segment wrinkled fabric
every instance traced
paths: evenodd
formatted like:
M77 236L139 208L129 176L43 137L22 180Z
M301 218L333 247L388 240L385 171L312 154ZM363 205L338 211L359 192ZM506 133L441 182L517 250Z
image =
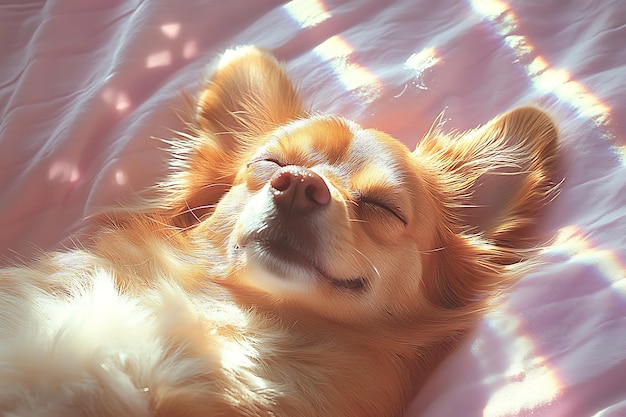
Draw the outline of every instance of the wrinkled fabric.
M314 110L336 113L387 132L412 147L440 119L445 131L470 129L515 106L533 103L548 110L560 124L562 141L560 169L564 178L560 193L538 226L545 245L539 257L541 264L521 280L495 311L489 314L462 347L443 363L410 405L406 416L448 417L453 416L626 416L626 144L626 3L618 0L598 1L406 0L401 1L243 0L221 1L117 0L34 0L0 4L0 257L5 264L30 258L40 251L80 244L89 234L66 238L79 230L82 219L107 206L121 204L165 176L168 159L159 138L171 138L193 116L188 97L195 97L221 50L240 44L255 44L272 50L286 65Z

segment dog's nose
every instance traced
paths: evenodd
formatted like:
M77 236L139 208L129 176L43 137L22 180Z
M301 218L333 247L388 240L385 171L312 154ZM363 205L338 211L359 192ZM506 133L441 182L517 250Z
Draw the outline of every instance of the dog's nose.
M314 172L305 168L296 166L286 166L278 171L271 177L270 182L274 196L274 200L279 208L286 209L296 213L304 214L309 213L329 203L331 199L330 191L324 180L320 176Z

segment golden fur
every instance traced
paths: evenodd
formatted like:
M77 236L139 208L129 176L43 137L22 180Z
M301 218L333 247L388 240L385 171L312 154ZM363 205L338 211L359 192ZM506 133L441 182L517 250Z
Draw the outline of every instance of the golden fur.
M309 114L280 64L268 53L249 46L227 52L197 101L197 112L190 131L173 142L173 170L156 199L134 208L112 211L99 217L102 225L88 249L48 254L31 265L0 270L0 414L15 416L398 416L432 370L458 344L500 294L524 271L534 243L533 225L554 190L557 132L548 115L534 108L520 108L500 116L483 127L452 137L433 129L413 152L391 137L337 117Z

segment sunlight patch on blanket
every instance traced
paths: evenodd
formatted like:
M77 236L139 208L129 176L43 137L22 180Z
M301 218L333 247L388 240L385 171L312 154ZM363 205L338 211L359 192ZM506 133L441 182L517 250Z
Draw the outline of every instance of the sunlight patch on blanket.
M130 107L130 100L127 95L123 92L118 92L108 86L102 93L102 97L106 103L114 107L118 112L122 112Z
M621 164L625 166L626 166L626 145L616 145L613 150L620 160Z
M618 256L612 251L598 248L587 238L579 226L572 225L560 229L553 244L544 250L544 253L563 253L570 257L570 259L580 261L590 265L594 265L599 273L610 283L615 283L626 278L626 265L623 265ZM626 298L626 293L621 295Z
M598 126L609 125L610 108L592 93L582 84L572 79L568 71L562 69L558 70L551 68L545 59L538 55L527 67L527 71L536 86L540 91L554 94L577 110L581 116L588 118L594 121Z
M195 57L199 54L200 50L197 41L193 40L188 40L185 44L183 48L183 57L187 59L190 59Z
M442 61L442 58L434 47L426 48L419 52L413 54L406 60L404 65L407 70L414 71L416 80L414 83L415 87L423 90L427 89L423 81L424 73Z
M350 61L350 57L353 52L353 48L340 36L333 36L314 48L314 52L318 54L325 62L328 62L340 81L348 91L352 92L361 98L366 104L370 103L380 96L382 89L382 84L378 77L366 68L356 63Z
M329 64L345 88L356 95L367 105L380 96L382 89L382 84L378 77L366 68L356 63L350 61L350 56L353 52L353 48L341 36L337 35L329 38L313 49L323 60ZM322 0L292 0L282 7L302 28L308 28L316 26L332 17L328 10L328 8Z
M118 169L115 174L115 180L116 184L122 186L122 185L126 185L128 182L128 178L126 174L123 170L119 169Z
M501 376L486 382L494 386L494 391L490 396L483 410L483 417L500 417L524 414L531 410L536 410L554 401L562 392L565 385L555 368L545 356L541 354L540 350L532 338L524 334L523 323L513 314L507 314L506 317L500 317L490 316L486 321L491 331L499 337L514 334L514 338L507 342L508 350L501 353L506 356L507 369L503 370Z
M172 57L170 51L165 50L160 52L155 53L148 56L146 62L146 68L154 68L166 66L170 65L172 61Z
M533 368L520 371L511 376L511 382L505 385L500 389L491 395L483 411L483 417L498 417L524 414L524 411L535 410L554 401L562 389L562 384L552 369L541 363L541 358L536 358L538 364Z
M161 30L164 35L171 39L173 39L177 37L180 31L181 27L180 23L169 23L171 24L167 24L161 25Z
M52 164L48 172L48 180L56 180L61 182L65 182L74 183L78 181L80 177L80 173L76 165L67 162L61 161L57 161Z
M283 6L283 7L293 19L297 21L303 29L304 28L313 27L330 18L331 16L327 9L326 5L321 0L293 0Z
M470 0L471 6L482 18L491 21L497 21L501 30L511 31L517 28L518 24L517 16L513 13L509 4L501 0Z
M564 69L556 69L551 66L545 57L538 54L536 49L527 37L519 33L518 17L509 4L501 0L470 0L471 7L482 19L491 23L494 31L501 37L503 42L514 54L516 58L515 63L521 65L537 90L545 94L552 94L578 112L578 114L593 121L599 127L609 127L611 116L611 108L582 84L572 78L570 73ZM609 135L605 135L605 139L612 139Z

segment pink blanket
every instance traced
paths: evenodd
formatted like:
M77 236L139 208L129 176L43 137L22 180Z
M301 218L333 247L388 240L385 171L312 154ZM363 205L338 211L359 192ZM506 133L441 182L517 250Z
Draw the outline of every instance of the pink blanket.
M498 310L490 314L464 345L441 366L410 407L406 416L626 416L626 46L626 3L620 0L593 1L413 0L393 1L253 0L208 1L194 0L31 0L0 4L0 258L13 260L32 255L36 250L58 248L84 217L101 207L126 199L163 176L166 156L156 138L172 137L171 131L182 128L176 112L185 108L183 93L195 94L216 55L229 46L250 43L270 48L284 61L315 109L339 114L388 132L413 147L443 110L446 129L469 129L516 105L534 103L547 108L562 125L562 170L566 181L541 227L546 241L554 240L541 254L542 266L519 282Z

